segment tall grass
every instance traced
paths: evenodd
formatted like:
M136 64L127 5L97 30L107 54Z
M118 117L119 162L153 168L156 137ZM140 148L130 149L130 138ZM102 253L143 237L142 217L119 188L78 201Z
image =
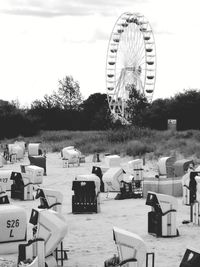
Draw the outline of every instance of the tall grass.
M42 142L43 147L49 152L60 152L63 147L69 146L73 145L87 155L96 152L100 152L104 153L108 152L114 154L127 155L135 157L149 154L157 159L160 156L181 155L184 157L188 157L192 156L200 159L200 131L192 130L179 132L171 131L157 131L148 129L129 127L125 128L115 130L101 131L42 131L36 136L29 138L23 138L22 136L18 138L27 142ZM3 144L8 143L12 143L15 139L5 139L0 141Z

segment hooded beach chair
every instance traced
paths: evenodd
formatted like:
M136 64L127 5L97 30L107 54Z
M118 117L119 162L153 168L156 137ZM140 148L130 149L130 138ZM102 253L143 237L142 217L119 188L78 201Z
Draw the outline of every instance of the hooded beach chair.
M111 167L113 168L109 168L103 175L104 188L105 192L120 192L120 188L121 184L120 184L123 179L124 170L120 167Z
M178 203L176 198L169 195L155 193L153 192L148 192L147 198L146 201L146 205L147 205L151 206L152 210L148 213L148 233L154 235L158 237L174 237L179 235L176 226L176 215L177 211Z
M98 213L100 210L100 195L99 197L100 191L100 182L99 177L98 177L94 174L89 174L87 175L80 175L76 176L75 180L73 180L72 185L72 189L74 193L72 197L72 213Z
M65 237L67 230L67 225L65 220L63 216L56 212L52 210L44 209L45 210L39 209L33 209L31 215L29 222L33 225L33 239L29 240L28 244L22 244L19 246L18 261L18 266L20 266L20 263L26 263L27 259L31 259L31 263L25 266L32 267L40 267L51 266L55 267L58 266L58 261L62 260L61 261L61 265L63 265L63 260L67 259L65 250L59 248L61 243ZM56 256L58 255L58 247L61 258Z
M71 147L66 147L62 149L61 153L63 162L63 167L69 167L70 164L74 166L74 164L77 164L78 167L80 164L80 152L76 150L73 146L69 146Z
M136 159L129 161L128 164L129 171L132 176L133 176L134 180L143 180L143 160L141 159Z
M113 227L113 238L115 242L117 247L118 254L117 258L115 255L113 258L109 259L104 262L104 267L118 266L131 267L147 267L149 263L149 259L151 255L152 261L151 266L153 267L154 265L154 253L147 253L147 249L145 244L142 238L136 234L127 231L116 227Z
M161 157L158 161L158 170L159 176L162 176L167 178L174 177L174 169L175 157L171 157L167 156L168 157Z
M13 184L11 186L11 198L13 199L28 200L32 200L34 199L33 192L33 184L30 180L29 178L23 178L21 173L19 172L12 172L11 176L11 180L13 180Z
M34 198L38 199L39 197L40 201L40 206L39 204L38 208L43 209L52 209L57 212L60 213L61 213L61 208L63 200L63 196L62 193L56 190L42 188L38 188L37 190L36 197Z

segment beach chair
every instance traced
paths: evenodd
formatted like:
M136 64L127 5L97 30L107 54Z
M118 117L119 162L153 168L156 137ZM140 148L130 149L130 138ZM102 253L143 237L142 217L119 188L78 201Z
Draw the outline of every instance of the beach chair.
M34 165L25 165L22 167L21 165L21 169L23 169L22 175L23 179L28 179L34 184L38 185L43 183L43 181L44 169L41 167Z
M8 153L9 151L10 162L17 162L15 161L20 160L24 158L24 150L21 145L17 144L19 143L15 143L13 144L8 144Z
M43 209L52 209L57 212L61 214L61 207L63 199L63 194L62 196L61 192L55 190L42 188L38 188L36 194L35 198L38 199L39 197L40 201L40 206L39 204L38 208Z
M7 191L1 191L1 187L0 189L0 204L9 204L10 203L9 200L8 196L6 192Z
M29 143L28 146L28 156L37 156L42 155L41 143Z
M114 257L109 259L104 262L104 267L118 266L131 267L148 267L150 262L150 267L154 267L154 253L147 253L147 249L145 244L142 238L136 234L127 231L116 227L113 227L113 237L117 247L118 255L118 256L115 255ZM150 261L150 256L151 258L151 264Z
M182 177L188 170L191 166L194 166L194 164L193 160L183 159L175 161L174 166L174 173L175 177Z
M100 189L100 181L98 177L94 174L89 174L87 175L78 175L72 183L72 189L74 193L72 197L72 213L96 213L100 212L100 195L99 197Z
M152 210L148 213L148 233L154 235L158 237L175 237L179 235L178 231L176 227L176 215L178 204L177 200L176 198L169 195L160 194L152 192L148 192L147 198L146 201L146 205L147 205L151 206Z
M141 159L135 159L130 161L129 160L128 165L130 174L133 176L134 180L143 180L143 160Z
M19 246L18 257L18 266L39 267L43 267L47 266L52 267L57 267L59 262L61 261L61 266L63 266L63 262L67 259L66 249L65 251L62 246L61 248L61 244L67 232L67 225L65 220L63 216L52 210L43 209L45 210L37 209L33 209L31 215L29 222L33 225L33 239L29 240L28 244L22 244ZM26 264L29 258L31 262L25 265L22 264Z
M174 169L175 157L161 157L158 161L158 170L159 176L165 176L167 178L174 177Z
M200 172L199 172L193 171L195 172L191 172L190 175L191 180L190 182L188 191L190 192L190 210L191 208L190 214L191 216L190 221L197 225L200 225Z
M143 196L143 181L141 180L135 180L133 179L129 182L125 181L121 181L120 192L116 197L115 199L120 199L137 198L142 198Z
M40 155L38 156L28 156L30 163L30 165L33 165L38 167L43 168L44 171L43 174L45 176L47 175L46 164L46 156Z
M97 166L93 166L92 169L92 173L98 176L100 180L100 192L104 192L104 186L103 177L102 179L103 175L101 167Z
M105 156L105 163L109 168L114 167L120 167L121 159L119 155L109 155Z
M105 192L120 192L120 184L123 179L124 170L120 167L113 167L111 168L110 168L104 173L102 178L104 183L104 188Z
M199 267L200 265L200 251L192 248L187 248L183 257L183 258L179 267Z
M26 178L22 178L22 174L19 172L12 172L11 176L11 180L13 180L13 184L11 186L11 198L13 199L28 200L32 200L34 199L33 192L33 183L29 180L31 179Z
M79 157L80 153L72 147L72 148L67 147L62 149L62 153L63 167L67 167L67 169L70 165L70 164L74 166L74 164L77 164L75 165L80 166L80 162Z

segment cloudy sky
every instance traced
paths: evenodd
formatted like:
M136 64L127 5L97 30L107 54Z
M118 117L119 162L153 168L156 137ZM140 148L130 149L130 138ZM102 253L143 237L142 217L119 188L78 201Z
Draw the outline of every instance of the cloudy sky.
M70 75L79 82L82 95L86 98L91 94L98 92L106 94L105 75L106 57L108 42L113 26L120 15L124 12L140 12L147 18L153 29L156 43L157 59L157 76L154 99L169 97L188 88L200 88L200 72L198 68L200 60L200 22L199 9L200 5L199 0L70 0L0 0L0 99L9 100L18 99L21 104L28 105L35 99L42 99L45 94L50 94L58 88L58 80Z

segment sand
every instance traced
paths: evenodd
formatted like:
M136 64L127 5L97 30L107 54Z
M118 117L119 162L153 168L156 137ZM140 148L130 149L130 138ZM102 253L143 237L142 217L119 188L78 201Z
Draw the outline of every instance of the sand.
M77 174L90 174L94 163L92 163L92 156L86 157L86 163L81 163L80 167L74 166L67 168L63 168L63 163L59 153L47 153L47 175L43 179L43 187L50 188L61 191L64 197L62 209L62 213L66 219L68 227L68 232L64 240L64 246L68 251L68 259L63 266L72 267L99 267L104 266L104 261L117 253L116 246L113 240L113 235L112 231L113 225L137 234L143 238L147 247L148 252L155 252L155 267L178 267L185 252L187 245L200 250L200 227L190 224L182 224L182 220L188 220L190 215L190 207L182 205L182 198L178 198L177 227L181 236L172 238L158 238L148 234L147 227L147 215L151 208L145 204L146 199L136 199L114 200L116 193L100 193L100 204L101 212L97 214L72 214L72 206L71 201L73 192L72 189L72 181ZM36 208L39 204L39 200L27 201L19 201L10 199L10 203L21 206L26 209L28 221L32 208ZM17 264L17 254L3 255L0 254L0 266L16 266ZM11 169L15 171L20 171L20 164L24 164L29 163L27 155L23 161L12 164L4 165L3 169ZM131 159L127 157L122 159L122 167L127 168L127 162ZM154 171L152 165L148 163L145 168L150 171ZM31 237L31 226L29 223L28 230L28 236ZM9 261L10 264L5 265L3 259Z

